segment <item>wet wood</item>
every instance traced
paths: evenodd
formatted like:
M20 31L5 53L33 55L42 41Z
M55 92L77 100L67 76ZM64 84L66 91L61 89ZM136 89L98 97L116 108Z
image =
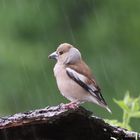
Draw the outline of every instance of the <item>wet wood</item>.
M92 139L99 140L137 140L135 139L140 140L140 134L139 134L135 132L128 131L122 128L112 126L106 123L100 118L91 115L93 113L87 110L82 107L80 107L74 110L72 109L65 109L63 104L60 105L52 107L47 107L43 109L40 109L23 113L20 113L6 117L0 118L0 140L54 140L94 140Z

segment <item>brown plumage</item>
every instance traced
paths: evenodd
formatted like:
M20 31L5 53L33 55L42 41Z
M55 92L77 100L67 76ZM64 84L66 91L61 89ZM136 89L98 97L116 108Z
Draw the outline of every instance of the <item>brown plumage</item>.
M60 44L56 51L50 55L49 54L49 58L52 58L57 60L57 62L55 65L54 70L54 74L56 78L57 84L61 94L71 101L70 105L69 103L68 106L69 107L74 107L84 102L92 102L102 107L107 109L110 113L111 111L108 107L101 93L100 89L95 80L90 69L86 63L82 60L81 54L78 49L67 43L62 43L64 44Z

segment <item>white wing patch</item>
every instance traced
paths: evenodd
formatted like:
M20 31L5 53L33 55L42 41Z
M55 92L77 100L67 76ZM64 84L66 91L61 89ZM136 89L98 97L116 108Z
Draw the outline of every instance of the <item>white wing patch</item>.
M85 83L86 77L84 75L80 74L74 70L70 68L66 68L66 71L70 73L78 80L80 80Z

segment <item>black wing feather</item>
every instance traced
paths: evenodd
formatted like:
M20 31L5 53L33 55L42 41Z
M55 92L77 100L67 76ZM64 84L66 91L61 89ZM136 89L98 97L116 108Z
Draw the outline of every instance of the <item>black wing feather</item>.
M96 90L94 90L89 86L78 78L78 75L76 78L74 74L72 74L74 73L68 70L66 70L67 75L78 84L93 96L98 100L96 101L100 101L98 102L105 104L103 105L107 105L107 104L104 99L102 95L98 89Z

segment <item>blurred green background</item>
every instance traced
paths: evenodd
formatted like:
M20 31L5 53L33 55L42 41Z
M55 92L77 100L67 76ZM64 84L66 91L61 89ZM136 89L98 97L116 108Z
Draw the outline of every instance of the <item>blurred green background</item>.
M123 99L125 91L129 89L131 96L137 97L140 92L140 75L139 77L140 69L140 0L119 0L115 1L111 0L69 0L71 1L62 0L0 0L0 116L7 115L43 107L50 105L56 105L62 102L68 102L65 98L60 95L56 85L55 79L53 75L53 67L55 62L48 60L48 55L55 50L60 43L66 42L75 45L81 52L84 59L91 67L102 90L102 94L108 103L113 113L112 116L105 110L90 103L85 103L83 106L92 111L97 115L104 118L121 120L122 116L122 112L118 106L113 102L113 98L119 99ZM134 130L140 131L140 120L134 119L131 124Z

